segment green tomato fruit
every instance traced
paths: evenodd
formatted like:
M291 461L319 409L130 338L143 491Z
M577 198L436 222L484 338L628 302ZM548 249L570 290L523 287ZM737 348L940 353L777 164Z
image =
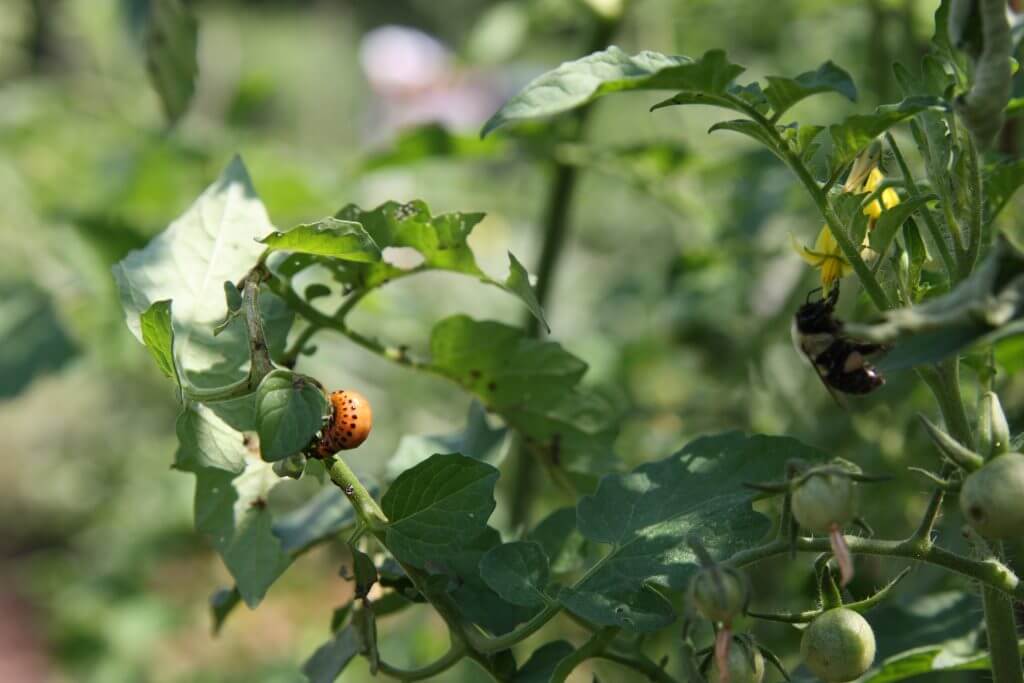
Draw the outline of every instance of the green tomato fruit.
M761 683L765 673L765 660L758 648L746 638L740 637L734 637L730 644L728 656L728 679L730 683ZM718 665L714 660L707 676L708 683L719 683L722 679Z
M865 673L870 667L875 657L876 645L874 634L868 622L858 613L846 608L835 608L825 612L813 620L804 632L801 643L801 656L808 669L820 679L829 683L836 683L854 680Z
M818 534L828 534L834 524L841 528L857 517L857 498L855 484L849 477L834 473L812 473L801 482L792 493L791 503L793 516L801 527Z
M728 624L745 610L748 600L748 587L744 576L731 567L717 569L703 568L692 578L689 587L689 597L697 612L710 621ZM721 582L716 581L716 571Z
M1009 453L994 458L964 480L960 494L960 504L963 514L974 529L985 538L996 539L1018 538L1024 536L1024 453Z

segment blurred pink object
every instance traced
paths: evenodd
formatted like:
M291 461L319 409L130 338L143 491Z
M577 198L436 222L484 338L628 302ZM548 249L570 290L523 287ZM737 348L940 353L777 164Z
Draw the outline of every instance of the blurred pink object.
M476 129L500 106L502 97L485 80L457 67L451 51L437 39L417 29L391 25L375 29L365 34L359 49L360 64L376 99L372 107L368 134L373 139L387 138L400 129L427 122L437 122L456 130Z

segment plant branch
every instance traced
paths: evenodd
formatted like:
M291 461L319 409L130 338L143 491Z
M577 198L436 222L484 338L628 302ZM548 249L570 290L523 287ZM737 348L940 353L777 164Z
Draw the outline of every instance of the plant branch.
M624 654L609 650L596 654L597 658L608 660L639 672L649 680L658 683L676 683L676 679L671 676L659 665L641 653L633 655Z
M385 675L404 681L415 681L427 679L437 675L450 668L464 657L466 653L465 644L459 640L454 640L447 652L434 662L416 669L407 670L392 666L383 661L378 662L378 670Z
M596 633L583 645L576 649L568 656L560 661L549 679L551 683L563 683L576 667L585 660L599 656L620 630L616 627L606 627Z
M949 249L945 236L931 213L926 206L922 206L920 212L935 244L951 282L955 279L958 269L956 261ZM909 167L891 132L886 132L885 136L889 147L893 153L902 174L907 192L912 199L922 195L912 175Z
M266 274L264 268L256 267L246 277L243 284L243 306L247 329L250 353L249 387L254 390L266 376L276 368L270 358L269 347L266 340L259 304L259 290L261 282Z

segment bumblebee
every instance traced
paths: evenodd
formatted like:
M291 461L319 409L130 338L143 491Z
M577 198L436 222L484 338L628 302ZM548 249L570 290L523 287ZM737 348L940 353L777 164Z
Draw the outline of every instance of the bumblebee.
M860 341L843 334L843 323L834 314L839 295L839 289L836 285L827 296L814 300L810 299L818 290L813 290L805 303L797 311L792 324L793 343L809 360L825 386L835 396L834 391L850 394L868 394L883 385L886 379L870 362L867 358L884 350L882 345Z

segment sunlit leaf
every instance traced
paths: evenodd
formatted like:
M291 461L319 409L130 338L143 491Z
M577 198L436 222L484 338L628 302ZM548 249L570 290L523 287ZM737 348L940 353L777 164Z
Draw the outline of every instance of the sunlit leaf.
M328 217L312 223L300 225L286 232L273 232L261 240L271 250L312 254L350 261L369 263L380 261L380 249L359 223Z
M143 342L163 374L167 377L177 379L177 372L174 359L173 343L174 339L171 318L171 301L160 301L155 303L140 316L141 333Z
M573 613L593 623L603 626L613 626L636 632L654 632L670 625L676 620L676 615L670 603L657 592L650 588L629 589L603 588L599 590L589 590L585 587L562 589L558 596L559 602Z
M627 90L677 90L696 95L722 93L744 69L728 62L722 51L710 51L697 61L681 56L673 57L647 51L632 56L613 46L574 61L564 63L557 68L540 76L527 85L501 108L483 127L483 135L506 123L540 117L546 117L572 110L608 93Z
M237 345L238 339L226 334L213 338L213 328L227 316L227 306L223 292L223 282L239 282L255 264L263 248L256 240L271 231L272 227L241 159L236 156L217 181L206 190L187 211L143 249L132 252L113 268L129 328L143 342L141 316L156 301L173 300L173 325L177 366L183 379L192 379L189 372L202 373L224 361L225 349ZM235 352L247 355L247 348L243 347Z

